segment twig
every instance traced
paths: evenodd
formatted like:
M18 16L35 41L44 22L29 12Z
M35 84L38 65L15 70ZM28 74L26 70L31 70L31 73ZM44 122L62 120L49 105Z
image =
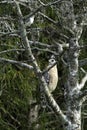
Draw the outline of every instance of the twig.
M79 65L80 67L86 65L87 63L87 58L84 59L79 61Z
M50 2L47 4L41 4L40 2L41 5L31 13L23 18L26 24L27 20L28 19L34 15L38 12L44 7L48 7L49 6L54 5L62 0L56 0L58 1Z
M0 37L7 36L5 35L16 36L20 36L18 35L19 31L12 31L10 32L0 32Z
M0 63L8 63L18 65L24 68L27 68L31 70L34 68L30 65L29 65L26 63L21 62L13 60L2 58L0 58Z
M84 87L87 80L87 73L82 67L81 69L83 73L84 71L85 75L82 79L81 83L79 84L79 88L80 90Z
M49 52L57 56L58 56L58 53L54 52L56 51L51 51L51 50L47 48L43 49L37 47L33 47L32 50L37 50L47 52Z
M0 54L2 54L10 52L21 51L25 51L25 49L8 49L10 50L5 50L0 52Z
M51 23L56 24L58 23L56 22L52 19L50 18L46 15L40 12L39 13L39 14L51 22Z

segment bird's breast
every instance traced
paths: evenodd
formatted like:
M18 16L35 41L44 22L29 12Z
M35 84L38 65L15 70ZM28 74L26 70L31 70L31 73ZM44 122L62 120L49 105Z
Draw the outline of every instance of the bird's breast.
M50 92L52 92L56 89L58 81L58 74L57 67L53 67L53 68L49 70L49 85L48 85Z

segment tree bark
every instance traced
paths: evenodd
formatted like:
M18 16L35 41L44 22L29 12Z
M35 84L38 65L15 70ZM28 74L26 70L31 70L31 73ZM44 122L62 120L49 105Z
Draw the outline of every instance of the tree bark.
M68 130L81 130L81 105L79 100L78 99L80 92L79 88L78 87L78 59L79 53L78 49L79 45L78 44L78 40L75 38L71 38L69 42L68 60L68 75L67 79L66 92L66 102L67 116L71 123L71 124L66 127L67 129Z
M69 36L68 44L69 42L69 48L67 54L67 64L68 68L67 79L65 86L65 92L66 108L66 115L68 119L71 122L69 123L64 125L64 129L67 130L81 130L81 105L82 105L79 99L80 92L78 80L78 68L79 64L78 63L79 51L79 47L77 34L78 32L78 28L75 17L74 12L73 2L72 0L68 1L69 0L61 2L60 10L62 18L63 26L64 26L73 32L73 34L72 32Z
M81 36L82 32L82 23L85 23L84 22L84 18L81 24L78 25L74 8L73 4L74 2L73 0L69 0L63 1L59 0L52 2L47 3L49 4L44 4L43 2L39 1L41 5L27 16L23 16L22 10L21 9L20 2L13 0L14 3L17 11L18 18L19 30L15 32L18 36L18 31L25 48L26 54L31 62L32 64L32 66L24 62L15 61L13 60L9 60L4 58L0 58L0 62L3 63L7 62L8 63L19 65L19 66L33 70L38 78L43 88L49 104L54 112L59 119L59 116L61 120L65 130L81 130L81 107L84 100L85 102L85 98L87 93L86 91L83 92L81 91L84 86L86 81L87 81L87 72L81 83L79 85L78 80L78 69L79 65L78 61L79 53L79 49L80 49L78 41ZM42 7L46 7L56 4L58 4L58 7L55 9L58 9L58 17L59 17L62 24L63 25L59 27L59 26L55 21L51 19L47 16L42 13L39 12L40 16L41 15L55 25L61 30L64 35L62 35L64 39L65 38L63 42L65 46L67 46L67 69L68 71L65 86L65 90L66 110L66 116L63 112L60 107L55 100L49 90L43 74L51 68L48 68L48 70L42 71L41 70L36 60L32 51L31 44L29 43L37 44L42 46L42 49L38 47L35 48L40 51L47 51L56 55L60 54L56 51L50 50L51 45L45 44L38 42L29 41L27 34L26 24L30 18L30 16L32 16L36 14ZM32 125L36 122L35 129L37 129L39 128L39 124L37 123L38 115L38 107L40 107L36 104L33 104L33 100L31 100L32 104L30 108L29 115L28 114L29 120L29 129L32 129ZM55 42L57 46L58 47L62 48L61 51L62 49L61 53L64 49L63 44ZM47 48L43 49L44 45ZM9 32L10 34L12 33L10 32ZM6 34L7 33L3 34L6 35ZM58 35L57 38L59 38Z

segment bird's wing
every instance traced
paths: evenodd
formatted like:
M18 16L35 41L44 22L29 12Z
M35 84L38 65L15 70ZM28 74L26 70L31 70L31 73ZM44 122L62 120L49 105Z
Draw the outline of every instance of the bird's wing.
M49 72L46 72L44 75L45 80L48 85L49 83L50 77L49 76Z

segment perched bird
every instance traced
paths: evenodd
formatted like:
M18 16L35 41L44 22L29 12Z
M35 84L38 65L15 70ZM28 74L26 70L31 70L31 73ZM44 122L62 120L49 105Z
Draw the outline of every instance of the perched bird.
M56 89L58 81L58 74L57 65L55 64L56 62L54 55L53 57L52 55L49 61L49 63L47 67L48 68L50 68L49 71L47 71L44 75L44 77L45 79L50 92L51 93ZM46 94L45 96L44 90L42 86L40 86L40 94L41 106L42 108L46 108L46 107L48 104L46 98Z
M54 65L51 69L47 72L44 74L44 77L47 83L49 90L51 93L56 89L58 80L58 74L57 65L55 65L54 64L56 63L55 56L54 58L53 54L49 60L49 64L47 68L51 67L53 65Z

